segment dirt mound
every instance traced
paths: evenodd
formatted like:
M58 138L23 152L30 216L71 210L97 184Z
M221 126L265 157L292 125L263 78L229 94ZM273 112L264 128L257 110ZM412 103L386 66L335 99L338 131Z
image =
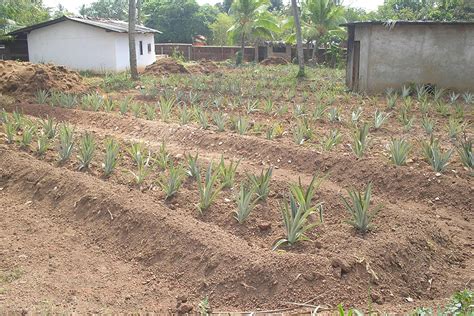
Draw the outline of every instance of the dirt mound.
M47 90L53 90L73 92L77 93L86 91L87 87L83 82L81 77L77 72L69 70L63 66L58 66L50 64L35 64L28 62L6 61L0 61L0 92L7 94L10 93L24 93L31 94L40 89Z
M289 63L287 60L281 57L269 57L271 58L264 59L264 60L260 62L260 64L265 65L285 65Z
M219 68L219 66L214 62L210 60L200 60L198 63L192 64L186 67L192 73L197 73L208 74L218 72Z
M157 75L162 75L182 73L189 73L189 70L175 60L171 58L161 58L152 64L147 66L145 69L144 73L146 74Z

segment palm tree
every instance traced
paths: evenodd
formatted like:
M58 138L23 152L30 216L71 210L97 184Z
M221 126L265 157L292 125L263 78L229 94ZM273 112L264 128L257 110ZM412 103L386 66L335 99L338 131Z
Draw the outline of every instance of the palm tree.
M302 37L301 30L300 15L299 8L297 4L296 0L291 0L291 4L293 12L294 22L294 24L296 31L297 56L298 61L299 69L297 76L298 77L302 77L305 75L304 64L304 57L303 50Z
M130 66L131 76L132 80L138 80L137 59L136 53L135 36L136 21L137 17L136 6L136 0L129 0L129 28L128 32L129 36L129 48L130 62Z
M345 32L339 25L345 22L343 6L337 5L334 0L306 0L304 8L304 15L307 20L306 26L308 39L314 40L313 41L312 61L315 62L316 53L321 40L325 36L333 32Z
M272 32L278 32L278 26L273 17L268 11L268 8L270 4L269 0L235 0L232 5L229 12L235 19L235 24L227 31L231 37L237 33L240 34L240 40L241 48L240 53L243 61L244 55L245 43L246 37L253 37L257 39L256 48L256 56L258 59L258 39L265 38L272 38Z

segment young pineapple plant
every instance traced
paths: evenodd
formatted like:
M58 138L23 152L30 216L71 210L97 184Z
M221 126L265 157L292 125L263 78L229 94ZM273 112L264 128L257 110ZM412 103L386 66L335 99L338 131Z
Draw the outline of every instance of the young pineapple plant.
M108 177L110 176L116 167L119 153L119 144L113 139L107 139L105 142L105 155L104 160L102 164L102 168L105 176Z
M248 175L249 182L251 183L256 195L257 195L258 200L265 201L267 198L269 194L270 190L270 183L272 176L273 171L273 167L269 167L265 172L262 170L259 176L253 175Z
M195 113L197 120L202 129L207 130L209 127L209 123L208 116L207 112L199 108L196 109L198 109Z
M176 103L176 98L174 97L167 98L163 97L161 97L159 102L160 116L161 120L164 122L168 122L173 108Z
M22 135L19 142L20 142L20 148L24 148L25 149L29 148L30 145L32 141L34 135L37 129L37 126L34 124L24 124L27 126L24 126L22 131Z
M145 144L141 142L139 143L133 143L128 150L128 152L135 164L136 165L142 165L149 161L150 157L151 154L149 150L145 148Z
M218 174L217 172L213 174L212 162L211 161L205 175L204 182L202 182L200 173L198 173L196 178L198 186L199 192L199 202L197 207L201 214L209 209L209 208L217 197L217 196L222 189L222 186L214 187L217 182Z
M222 154L221 158L219 166L218 165L219 172L218 172L222 188L230 188L233 186L237 169L240 163L240 159L236 162L232 161L226 166L224 161L224 157Z
M137 167L136 171L128 171L132 174L134 183L140 187L141 187L150 171L149 169L148 160L145 161L140 163Z
M154 105L146 104L144 108L145 110L145 118L148 120L155 120L156 116L156 107Z
M327 136L323 136L321 143L323 149L327 151L331 151L334 147L341 143L342 137L341 133L336 129L332 129Z
M351 120L354 125L356 125L359 121L360 118L362 114L362 109L363 108L359 107L354 111L352 111L351 116Z
M395 108L397 102L398 96L396 92L395 93L391 93L387 95L386 100L387 104L387 108L391 110Z
M78 155L77 157L80 164L79 166L79 170L88 169L92 160L93 159L96 146L95 143L93 136L89 133L85 133L80 142L78 150Z
M59 156L59 163L63 163L69 159L71 155L73 150L74 140L74 131L73 129L70 125L66 124L62 124L59 130L59 148L58 152Z
M48 116L47 117L47 118L40 121L40 125L44 133L48 138L48 139L52 139L56 136L57 130L57 126L58 124L54 122L54 120Z
M184 171L181 165L175 166L172 162L168 170L167 169L167 174L161 174L157 182L165 194L165 200L172 198L178 191L182 184L184 176Z
M4 131L6 136L6 140L8 144L12 144L14 141L15 136L17 132L17 125L12 119L8 119L4 124Z
M435 122L430 118L428 116L424 116L421 121L423 129L427 135L431 136L433 134L435 126Z
M414 116L410 116L409 112L409 108L406 106L402 106L401 111L400 109L399 120L401 124L402 124L405 131L409 131L412 127L415 119Z
M329 121L333 123L340 122L342 119L338 108L336 107L334 107L329 110L328 115Z
M193 115L191 111L188 108L186 104L182 104L179 109L180 123L181 125L185 125L189 123L191 120Z
M134 117L139 118L141 117L142 109L142 105L139 103L133 102L130 108L132 113Z
M468 140L467 138L464 138L460 143L457 149L461 161L466 168L471 171L471 174L473 174L474 168L474 157L472 151L472 147L473 143L472 140Z
M389 118L390 114L391 113L386 113L382 112L377 109L374 115L374 127L376 130L380 129L384 122Z
M162 170L166 170L171 163L172 163L171 159L171 155L167 150L165 141L162 141L160 148L156 156L155 161L156 165Z
M212 115L213 120L214 124L217 126L217 130L218 132L222 132L225 131L226 118L222 112L217 112Z
M246 134L249 127L249 122L247 118L243 116L239 116L238 119L235 120L234 125L236 130L240 135L244 135Z
M371 211L369 210L372 190L372 183L369 183L366 188L365 192L361 192L354 190L348 190L350 201L343 197L341 198L346 209L351 216L349 223L351 225L358 231L363 234L367 233L372 227L371 223L374 216L380 211L381 207L380 205Z
M130 104L133 99L133 97L132 96L128 96L122 99L118 102L119 111L121 115L125 115L128 112Z
M321 120L327 108L326 109L326 105L321 103L322 104L317 105L314 110L312 114L314 120Z
M456 139L459 134L463 132L465 128L465 124L461 121L455 118L451 117L448 122L448 134L451 139Z
M37 151L38 155L42 156L46 153L49 148L50 142L50 140L47 134L46 134L43 129L38 136L37 139Z
M245 184L241 184L240 190L238 195L236 199L237 209L234 213L235 213L234 218L242 225L246 220L253 209L258 199L255 196L255 189L251 187L246 186Z
M353 140L352 149L358 158L362 158L368 146L369 141L368 138L369 131L369 127L367 123L365 123L362 125L353 132Z
M290 191L293 196L298 203L298 205L302 206L306 209L312 208L311 207L312 200L316 191L322 183L323 178L318 178L317 176L313 176L312 180L306 189L304 187L302 183L300 177L297 184L290 184ZM319 203L318 207L319 209L319 205L323 205Z
M193 156L190 154L186 155L187 164L186 173L187 175L193 179L197 179L199 175L200 171L199 165L198 162L198 154L197 152L195 156Z
M430 142L423 142L422 145L424 155L427 160L431 165L436 172L443 172L449 163L449 160L453 152L453 149L443 152L440 147L439 141L433 138L431 138Z
M35 94L35 97L36 103L43 105L43 104L47 104L47 101L49 96L49 92L46 90L37 90Z
M294 197L290 193L290 201L289 205L286 201L281 209L281 213L283 218L283 222L285 230L285 237L282 238L276 241L273 246L273 250L275 250L281 246L287 244L291 246L292 245L299 241L310 240L306 235L306 233L318 225L318 223L308 223L308 217L317 210L317 205L306 209L305 205L299 205Z
M392 139L391 143L390 144L390 154L391 160L395 165L400 166L405 165L406 161L406 160L411 149L411 145L404 139Z
M105 112L112 112L115 108L115 103L112 98L106 97L105 97L103 101L103 108Z

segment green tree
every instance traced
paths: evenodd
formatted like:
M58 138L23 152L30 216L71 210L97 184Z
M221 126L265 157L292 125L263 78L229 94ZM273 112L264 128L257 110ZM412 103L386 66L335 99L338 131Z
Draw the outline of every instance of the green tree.
M209 27L212 33L212 44L221 46L228 45L233 45L233 39L230 35L229 37L227 32L229 28L231 28L234 23L234 19L226 13L219 13L217 16L215 21Z
M269 9L271 11L279 11L283 10L284 7L283 0L270 0L271 3Z
M58 4L54 11L52 18L58 18L63 16L74 15L71 12L67 11L67 10L62 4Z
M84 16L88 16L98 18L105 18L126 21L128 17L128 8L129 0L98 0L92 3L88 6L84 5L80 8L79 13Z
M264 38L271 38L273 34L272 32L278 32L279 30L278 26L272 15L268 12L269 2L268 0L235 0L230 10L231 15L234 17L235 21L234 25L228 30L230 36L234 36L236 33L240 35L240 44L241 48L240 53L243 61L244 56L245 42L247 37L252 37L258 40ZM257 45L256 51L258 51L258 42ZM239 57L236 62L239 63Z
M315 62L316 53L321 41L323 37L329 35L330 32L337 32L345 34L345 30L338 26L345 21L344 14L344 6L336 5L333 0L307 0L304 6L304 15L307 21L306 26L306 32L307 38L313 41L312 61Z
M5 34L19 28L42 22L48 20L50 16L48 9L43 4L42 0L0 0L0 38L5 37Z
M158 34L156 38L158 42L192 43L193 36L198 35L210 36L209 24L213 23L218 13L218 9L208 5L200 7L195 0L149 0L143 3L143 10L146 17L145 24L146 26L160 30L163 34Z

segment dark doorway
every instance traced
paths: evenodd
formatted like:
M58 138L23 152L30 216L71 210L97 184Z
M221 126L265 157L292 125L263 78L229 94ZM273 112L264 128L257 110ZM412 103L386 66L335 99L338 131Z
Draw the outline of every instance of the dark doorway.
M359 73L360 53L360 41L354 41L353 48L352 69L352 75L351 82L352 88L351 86L352 91L358 91L359 85Z
M259 46L258 49L258 60L259 62L267 58L267 47L265 46Z

